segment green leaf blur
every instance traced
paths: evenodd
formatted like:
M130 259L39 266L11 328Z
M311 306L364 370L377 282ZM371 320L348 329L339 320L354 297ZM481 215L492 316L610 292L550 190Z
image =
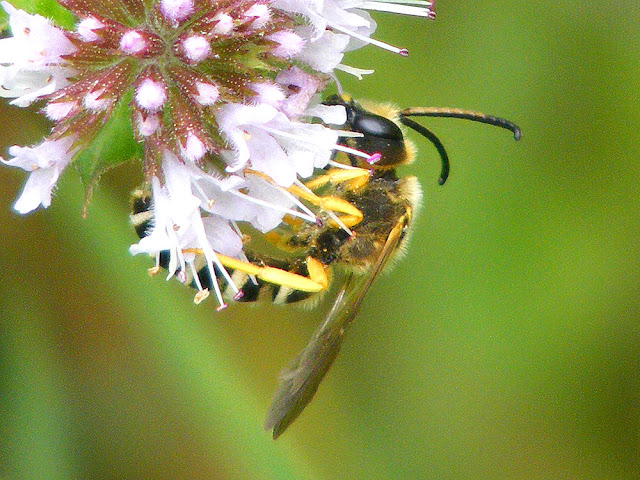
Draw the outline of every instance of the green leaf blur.
M10 3L16 8L24 10L29 13L34 14L38 14L52 20L54 24L71 29L75 23L75 16L54 0L12 0ZM7 18L4 9L0 9L1 26Z
M129 105L133 93L124 96L120 102L115 106L111 115L95 136L90 145L82 150L75 156L73 163L85 187L85 198L89 203L93 189L104 172L129 160L142 158L142 147L135 140L131 122L131 112Z
M635 479L640 477L640 111L640 10L635 2L512 1L480 2L441 0L436 22L377 14L378 38L411 50L407 59L369 47L346 58L348 64L377 71L361 81L342 78L345 90L357 97L391 101L401 106L451 106L478 110L511 119L524 129L520 143L501 129L452 119L421 119L446 145L453 166L447 185L438 186L439 160L431 144L413 134L421 152L416 162L401 173L420 177L425 196L406 257L374 285L336 363L309 407L276 443L261 427L279 371L307 341L323 312L240 304L216 314L212 300L194 307L190 290L147 274L148 259L131 257L126 250L136 237L127 224L129 193L140 181L139 165L128 164L105 172L85 218L81 219L83 188L76 172L67 171L50 208L21 218L10 209L26 177L23 171L0 168L0 230L3 240L0 259L0 480L150 479L436 479L440 480ZM30 112L1 104L0 146L36 143L47 127Z

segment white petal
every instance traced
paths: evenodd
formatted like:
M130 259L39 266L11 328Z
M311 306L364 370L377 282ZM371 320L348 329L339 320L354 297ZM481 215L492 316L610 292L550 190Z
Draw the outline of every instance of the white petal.
M288 209L292 208L294 204L292 200L274 187L261 179L249 176L247 178L248 188L248 192L251 196L273 204L277 204L284 208ZM263 232L267 232L277 227L282 222L283 212L277 210L272 208L262 207L255 207L256 214L253 218L249 220L254 227Z
M54 26L45 18L39 15L32 15L22 10L16 9L7 2L1 2L2 6L9 15L12 37L0 40L0 64L14 64L18 66L42 66L60 63L62 56L74 52L75 48L67 38L62 30Z
M46 208L50 205L52 191L56 184L60 174L71 160L73 153L71 146L74 139L70 137L55 141L46 141L35 147L26 147L14 146L9 149L9 154L15 157L10 161L1 160L8 165L18 167L31 172L21 195L13 207L22 214L32 211L40 205Z
M296 180L296 171L282 147L272 136L256 129L252 134L252 141L250 142L251 156L251 165L254 169L264 173L270 177L278 184L285 187L289 186Z
M241 255L243 248L242 240L229 224L228 220L225 220L217 216L211 216L203 219L204 227L207 239L213 250L224 255L237 258Z
M361 81L364 75L368 75L374 73L374 70L366 69L361 69L342 64L336 66L336 70L341 70L354 76Z
M278 56L286 58L291 58L302 50L305 42L303 38L293 32L285 31L279 31L271 35L267 36L267 39L274 41L280 44L280 45L271 51L272 54Z
M325 124L336 125L344 125L347 120L346 110L344 106L338 105L331 105L317 104L307 110L307 114L321 119Z
M324 73L329 73L341 62L350 39L347 35L334 33L330 31L326 31L318 40L312 42L308 42L305 47L295 58L307 64L314 69ZM298 34L304 31L309 27L302 27L297 30Z
M237 104L228 104L221 107L216 116L222 133L233 148L233 155L229 162L229 166L228 171L236 171L242 168L250 158L247 142L248 141L246 129L241 127L264 124L274 118L279 112L271 106L267 105L250 106Z
M0 97L5 97L9 98L18 97L10 103L19 107L24 107L28 106L40 97L50 94L69 84L67 78L73 75L72 71L66 68L58 67L19 68L14 66L4 67L0 66Z
M191 176L187 167L171 152L165 151L162 164L166 185L172 205L173 218L176 223L188 223L188 217L199 208L201 201L193 195L191 184Z
M35 170L29 176L22 193L14 205L14 209L20 213L25 214L35 209L41 205L46 209L51 203L51 198L52 192L60 173L55 169L51 168L49 169Z
M2 162L10 166L15 166L23 169L29 171L54 167L61 169L64 168L71 158L74 152L70 148L76 138L73 137L65 137L61 139L53 141L45 141L34 147L24 147L15 145L9 148L9 154L15 158L8 161L2 160Z

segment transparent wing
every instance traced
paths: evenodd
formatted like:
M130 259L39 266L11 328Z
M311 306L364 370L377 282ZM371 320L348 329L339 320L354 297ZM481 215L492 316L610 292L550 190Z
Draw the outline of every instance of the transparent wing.
M332 307L325 319L315 331L308 344L281 373L279 385L265 419L265 430L273 429L273 439L278 438L299 415L312 399L319 385L336 358L340 349L346 331L357 314L364 298L370 287L390 257L395 251L410 220L411 211L407 208L407 212L398 219L370 272L363 275L349 274L340 290Z

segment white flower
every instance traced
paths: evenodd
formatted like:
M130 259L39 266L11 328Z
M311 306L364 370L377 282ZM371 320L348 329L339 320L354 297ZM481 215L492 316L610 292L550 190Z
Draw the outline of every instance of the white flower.
M263 205L254 206L249 209L250 215L247 216L246 221L250 223L258 230L265 233L275 228L280 224L285 213L303 218L308 221L314 221L315 217L293 209L296 204L294 197L261 178L254 176L247 176L247 190L248 196L253 202L260 201Z
M17 97L11 104L23 107L29 105L37 98L55 91L68 84L68 78L74 75L74 70L60 66L62 56L74 52L75 48L62 31L50 24L48 20L39 15L32 15L15 8L7 2L1 2L2 7L9 15L12 36L0 40L0 97Z
M320 71L328 73L338 66L345 52L359 48L368 43L404 56L408 54L407 49L395 47L371 38L376 28L376 23L365 10L377 10L433 18L435 14L432 8L432 2L421 0L392 0L388 1L374 0L367 1L357 0L271 0L273 7L289 12L302 15L308 19L309 26L302 26L295 30L301 38L308 40L303 49L295 58L307 63ZM349 68L341 68L348 73L354 72Z
M199 175L192 173L205 200L202 208L209 213L234 221L247 222L260 231L267 232L275 228L280 224L285 213L295 216L302 217L310 221L315 219L311 216L294 209L296 202L294 197L283 189L258 176L252 175L247 175L243 178L236 175L232 175L225 178L217 178L211 175ZM223 254L223 250L217 250Z
M326 31L323 35L314 41L308 42L301 52L295 56L296 59L311 66L314 69L324 73L331 73L341 62L350 40L348 35ZM312 31L311 26L301 26L295 31L301 36L310 35Z
M15 158L7 161L0 159L6 165L18 167L31 172L21 195L13 207L23 215L35 209L41 204L45 209L50 205L52 193L60 174L72 158L74 152L71 148L74 140L71 136L55 141L46 141L35 147L28 147L12 146L8 152Z
M321 125L293 121L272 106L263 104L255 106L231 104L221 107L217 117L220 129L234 149L228 155L228 172L238 172L250 161L250 168L262 172L279 185L287 187L294 183L298 175L304 178L309 177L313 172L313 168L323 168L330 159L339 135L336 132Z
M285 213L295 216L302 217L309 221L313 221L315 217L294 209L296 202L295 197L280 187L265 179L255 175L247 175L243 177L236 175L215 175L206 173L192 163L174 163L169 167L172 171L171 177L175 176L183 181L188 178L194 195L200 199L200 208L210 216L215 216L228 221L236 221L250 223L257 229L263 232L271 230L279 225ZM230 256L236 257L238 252L233 249L227 251L224 245L211 244L215 251Z
M316 116L305 113L310 103L317 96L317 92L324 88L325 83L316 76L309 73L293 65L292 67L286 70L282 70L277 76L275 80L288 95L286 99L280 104L280 108L285 114L291 118L299 118L302 116Z
M193 195L189 176L181 175L181 167L175 155L165 150L163 161L163 171L165 175L165 185L161 187L160 180L155 176L151 182L154 205L154 225L150 234L139 241L138 245L132 245L130 249L131 253L135 254L143 252L156 254L162 251L169 251L171 260L169 270L169 278L174 274L178 266L185 271L185 262L182 250L191 247L196 248L195 240L197 236L197 223L203 224L200 212L200 199Z
M370 35L375 29L375 23L371 23L371 19L367 13L361 10L356 10L364 3L362 2L347 0L274 0L272 3L276 6L286 11L292 11L303 15L308 18L314 29L314 34L311 39L314 41L321 37L328 28L344 28L352 30L364 35Z
M203 255L207 262L210 272L214 272L213 264L218 262L214 249L230 256L239 256L242 250L242 241L229 225L228 220L211 215L203 219L201 208L202 200L193 194L193 180L186 166L179 161L176 156L169 151L165 151L163 162L163 171L165 175L165 183L162 187L158 178L154 177L151 182L154 205L154 224L150 234L141 239L139 243L131 246L129 251L133 254L144 253L154 254L159 258L160 252L168 252L169 256L168 273L167 280L179 271L183 282L186 278L186 271L194 275L193 263L197 255Z
M238 178L222 180L206 174L192 165L183 163L171 152L165 151L162 165L165 176L165 183L161 186L159 179L155 176L152 182L154 205L154 227L149 235L145 237L137 244L131 247L132 253L157 253L164 250L172 251L179 258L181 250L192 248L208 251L212 250L233 257L238 257L242 250L241 238L230 227L228 218L236 213L220 207L217 202L225 193L224 189L244 187L244 181ZM206 224L210 227L225 224L224 233L220 233L211 238L201 236ZM214 184L218 192L213 194L211 188L205 189L206 183L210 187ZM206 204L202 194L208 192ZM208 213L205 219L202 214L205 209ZM210 207L207 203L213 204L216 208ZM215 240L223 237L224 241Z
M202 172L183 163L171 152L165 150L162 165L166 184L162 185L157 177L153 177L151 182L154 205L154 224L150 234L141 239L139 243L131 246L129 251L133 254L144 253L155 254L158 259L161 252L169 252L168 279L180 271L182 281L186 281L186 272L189 270L194 279L198 276L194 266L194 259L200 254L204 257L211 276L215 278L214 263L223 274L228 282L237 293L238 290L217 257L216 252L232 257L242 257L242 240L229 224L229 220L218 215L210 214L203 218L201 209L204 205L202 199L193 193ZM213 281L220 304L224 304L217 282Z

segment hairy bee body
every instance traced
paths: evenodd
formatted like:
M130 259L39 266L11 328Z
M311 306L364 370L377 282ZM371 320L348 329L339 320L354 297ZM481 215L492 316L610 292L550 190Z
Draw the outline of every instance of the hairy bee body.
M444 185L449 173L449 160L443 145L433 133L408 117L427 116L462 118L505 128L512 132L516 140L520 138L520 128L504 119L456 109L412 108L401 110L389 105L371 104L364 106L345 96L328 97L324 104L344 106L348 121L340 128L356 134L341 138L339 144L372 156L366 160L352 153L339 153L334 160L348 168L352 167L369 173L368 181L356 184L326 181L332 173L320 170L307 184L318 190L314 194L330 196L354 207L359 213L359 219L347 227L336 222L336 216L320 209L316 224L286 219L282 226L267 235L280 254L267 254L248 245L244 248L248 263L277 269L305 277L310 276L309 258L328 269L339 270L336 278L343 278L336 292L333 305L307 345L281 374L280 383L266 417L265 429L272 430L276 439L297 417L310 401L339 352L345 332L355 317L368 290L383 268L403 251L412 220L421 203L421 189L416 177L398 177L395 170L398 166L412 162L415 157L415 148L405 135L405 127L411 128L432 142L440 155L442 167L439 183ZM256 301L264 298L280 304L301 303L312 305L324 290L316 293L264 281L239 270L228 269L232 279L244 294L239 301ZM149 194L141 190L134 194L132 222L140 239L146 235L153 221L153 211ZM199 282L185 274L188 284L210 289L215 280L201 257L196 268ZM169 261L168 252L161 252L158 265L167 268ZM216 270L215 277L224 278ZM376 160L368 164L375 155Z

